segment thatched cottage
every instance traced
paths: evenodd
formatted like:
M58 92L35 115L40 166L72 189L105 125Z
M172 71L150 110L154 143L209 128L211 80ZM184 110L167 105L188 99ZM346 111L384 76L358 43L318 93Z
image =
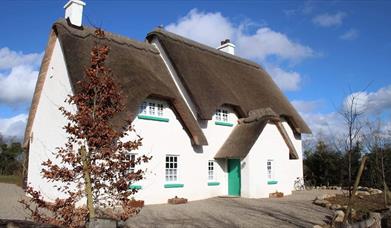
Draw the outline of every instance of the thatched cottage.
M196 200L217 196L228 195L255 198L268 197L269 193L279 191L289 195L293 189L296 178L303 175L301 135L306 133L310 133L310 129L268 74L260 65L234 55L234 45L228 40L224 41L221 46L215 49L167 31L159 27L147 34L145 42L141 42L113 34L107 33L104 41L109 44L111 49L106 65L111 68L116 81L126 96L126 110L119 118L131 118L138 133L144 138L142 147L133 156L140 154L152 155L153 159L143 167L147 169L146 179L129 186L140 190L135 197L145 200L146 204L163 203L175 196ZM60 194L52 185L42 178L40 163L49 158L55 160L52 152L65 143L66 136L62 128L67 122L58 109L61 106L69 107L64 102L67 95L73 93L76 82L83 78L85 66L89 64L90 51L96 39L94 29L82 25L82 14L84 3L79 0L70 0L66 6L66 19L59 20L53 24L39 74L26 129L24 145L28 153L28 176L27 182L37 189L41 190L45 197L52 200Z

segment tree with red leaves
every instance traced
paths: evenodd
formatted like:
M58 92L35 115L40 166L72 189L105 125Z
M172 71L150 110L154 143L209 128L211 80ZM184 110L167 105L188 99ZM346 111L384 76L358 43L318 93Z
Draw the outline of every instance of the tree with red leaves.
M20 200L31 214L33 220L37 222L69 227L77 227L84 226L86 222L102 216L118 220L125 220L132 215L138 212L140 208L133 207L131 196L138 190L129 188L130 184L143 178L144 171L140 170L132 172L129 171L131 167L149 161L150 157L143 155L135 159L130 157L130 151L138 149L141 144L142 138L136 134L136 139L127 141L124 140L131 133L135 133L130 121L124 121L123 127L119 129L113 126L112 120L115 115L123 111L125 107L122 101L122 95L119 88L113 80L111 70L104 64L110 50L109 46L102 44L105 40L105 34L100 28L94 32L97 40L91 52L91 59L89 67L85 71L84 79L77 83L77 90L74 95L70 95L65 101L71 105L76 107L76 111L70 111L61 106L60 110L68 120L68 124L64 128L68 135L68 139L65 145L57 149L56 162L49 160L42 163L42 174L48 181L60 183L57 189L65 194L67 198L58 198L53 202L46 202L42 194L31 187L27 187L26 192L32 197L28 200Z

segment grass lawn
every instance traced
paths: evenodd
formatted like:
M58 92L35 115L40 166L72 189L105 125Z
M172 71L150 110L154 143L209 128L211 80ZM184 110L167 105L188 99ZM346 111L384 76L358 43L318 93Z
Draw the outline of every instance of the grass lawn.
M22 177L14 175L5 175L7 176L0 175L0 183L4 183L13 184L20 186L22 186L22 181L23 183Z

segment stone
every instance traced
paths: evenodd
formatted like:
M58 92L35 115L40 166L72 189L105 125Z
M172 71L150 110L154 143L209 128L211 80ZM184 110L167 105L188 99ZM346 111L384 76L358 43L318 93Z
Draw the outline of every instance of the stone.
M323 228L323 226L319 225L314 225L313 228Z
M356 191L356 194L354 195L360 195L364 196L371 195L368 191Z
M335 197L335 194L325 194L321 196L318 196L314 199L317 200L315 199L324 200L328 198Z
M358 187L357 190L360 191L368 191L371 189L367 187Z
M372 195L376 194L380 194L384 192L383 191L378 189L372 189L368 192Z
M337 210L334 212L334 216L333 221L338 223L342 223L344 218L345 214L342 210Z
M332 204L330 208L330 209L334 210L338 210L342 208L340 204Z
M325 208L331 209L332 204L331 203L327 201L327 202L324 207L327 207Z
M315 199L313 203L316 205L320 206L325 207L327 203L330 203L328 201L319 199Z

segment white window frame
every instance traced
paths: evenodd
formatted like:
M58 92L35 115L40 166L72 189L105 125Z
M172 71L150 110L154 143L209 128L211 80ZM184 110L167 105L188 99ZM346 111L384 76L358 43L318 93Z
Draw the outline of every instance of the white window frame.
M149 102L148 103L148 115L151 116L156 116L156 103L151 101Z
M146 100L140 105L139 110L139 114L142 115L156 117L165 117L165 105L163 102L154 100Z
M165 182L169 182L170 183L174 182L178 182L179 178L178 172L179 166L179 155L167 154L165 157Z
M157 116L162 117L164 116L164 105L161 103L157 103L156 107L157 105L157 114L156 112Z
M215 165L215 161L213 160L209 160L208 163L208 182L216 181Z
M266 165L266 169L267 179L270 180L274 180L275 178L275 163L273 159L268 159Z
M230 122L229 113L228 109L224 108L221 107L221 108L216 109L215 116L215 120L221 122L229 123Z
M148 104L145 100L141 105L140 107L139 114L147 115Z

